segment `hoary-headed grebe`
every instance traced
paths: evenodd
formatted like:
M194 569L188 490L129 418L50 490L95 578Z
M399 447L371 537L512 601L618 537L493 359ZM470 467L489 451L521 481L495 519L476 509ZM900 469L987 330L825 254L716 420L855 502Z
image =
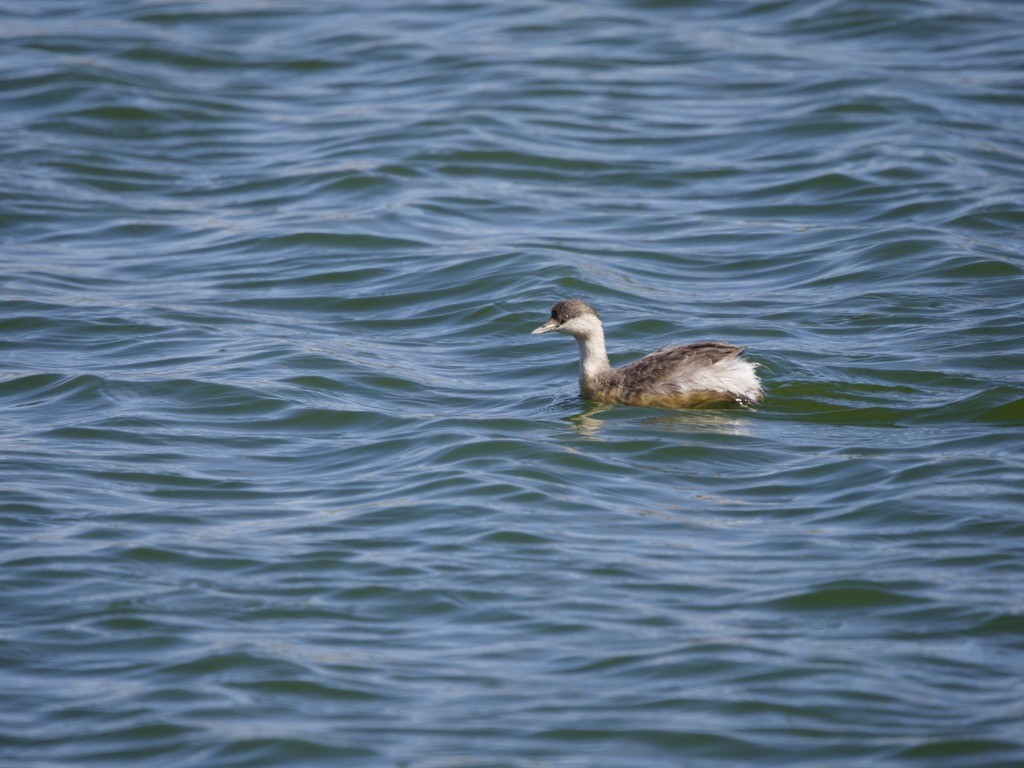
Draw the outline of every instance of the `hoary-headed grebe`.
M744 348L725 342L698 342L682 346L660 349L619 369L611 367L606 351L602 322L595 309L581 299L568 299L555 303L549 320L531 333L540 334L555 331L573 336L578 343L580 354L580 392L584 398L611 403L670 408L687 408L729 403L751 404L763 398L762 386L755 372L756 365L741 358Z

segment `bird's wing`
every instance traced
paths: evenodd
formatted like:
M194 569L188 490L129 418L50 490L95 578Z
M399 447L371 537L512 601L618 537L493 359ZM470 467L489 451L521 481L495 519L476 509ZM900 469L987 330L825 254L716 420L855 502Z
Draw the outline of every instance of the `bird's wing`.
M735 358L746 348L726 342L710 341L660 349L620 369L625 389L642 389L668 393L684 388L699 388L705 386L706 373L717 363Z

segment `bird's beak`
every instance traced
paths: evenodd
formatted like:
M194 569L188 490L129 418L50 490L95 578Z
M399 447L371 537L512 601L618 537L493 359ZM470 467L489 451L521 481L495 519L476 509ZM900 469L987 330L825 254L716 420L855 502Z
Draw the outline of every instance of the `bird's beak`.
M543 325L537 328L531 332L531 335L541 334L557 330L560 324L555 319L550 319Z

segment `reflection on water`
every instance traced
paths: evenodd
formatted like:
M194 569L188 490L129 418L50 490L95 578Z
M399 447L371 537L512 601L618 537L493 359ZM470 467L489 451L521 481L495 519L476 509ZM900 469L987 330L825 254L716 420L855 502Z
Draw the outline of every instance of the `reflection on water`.
M743 436L750 436L754 434L750 407L736 405L712 409L694 409L684 410L650 409L603 403L586 403L583 412L562 418L568 422L582 435L596 437L609 420L619 421L628 420L660 429L682 433L704 433ZM608 414L608 418L599 418L603 414Z

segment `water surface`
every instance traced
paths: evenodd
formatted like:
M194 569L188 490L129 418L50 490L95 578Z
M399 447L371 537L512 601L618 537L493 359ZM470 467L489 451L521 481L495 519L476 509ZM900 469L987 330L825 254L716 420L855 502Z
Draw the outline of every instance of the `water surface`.
M1024 7L1014 0L430 3L126 0L97 4L0 2L0 575L0 762L13 766L682 766L1016 766L1024 762L1024 473L1024 261L1021 256L1024 189ZM687 412L591 406L576 397L576 347L568 339L529 336L558 298L586 297L603 313L615 364L667 343L721 338L748 345L770 394L758 408Z

